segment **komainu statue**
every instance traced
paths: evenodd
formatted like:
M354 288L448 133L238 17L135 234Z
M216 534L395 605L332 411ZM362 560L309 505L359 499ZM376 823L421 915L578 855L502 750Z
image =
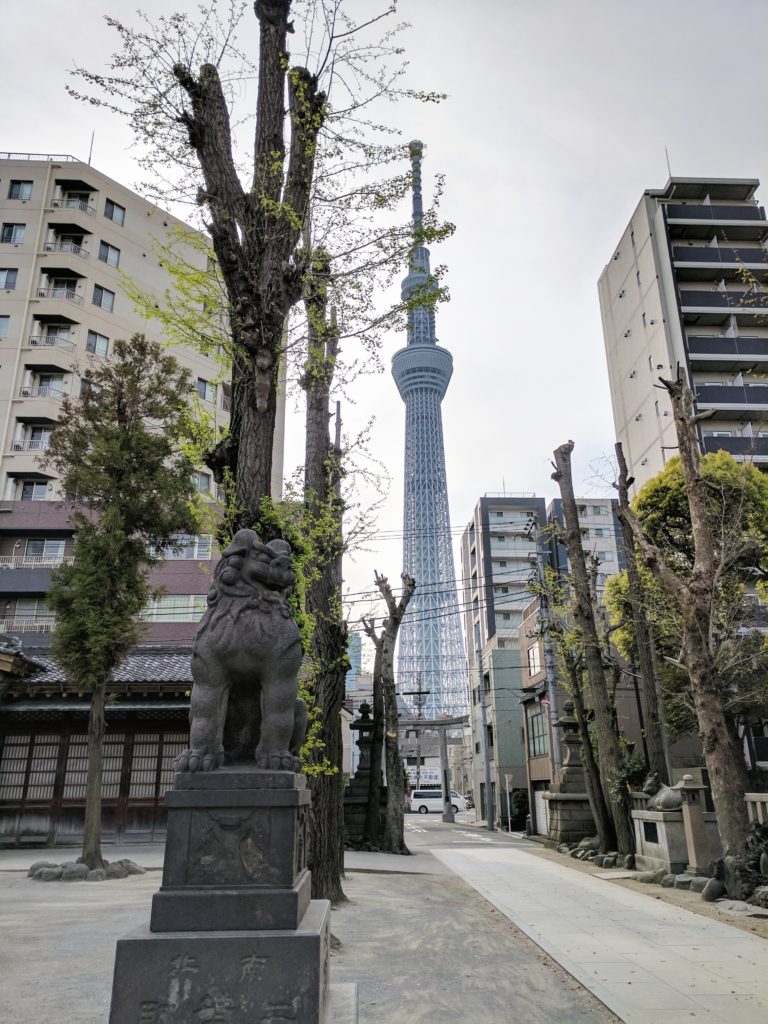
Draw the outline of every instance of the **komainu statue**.
M297 675L302 659L300 636L285 597L296 580L290 565L290 545L278 539L263 545L254 530L241 529L222 553L207 600L208 607L200 622L193 645L192 662L193 684L190 711L190 749L176 759L174 766L177 771L210 771L227 763L253 762L265 769L299 771L298 754L306 733L307 707L297 696Z
M682 807L682 793L678 788L670 787L660 781L658 773L653 770L645 779L642 790L648 797L645 810L669 811L678 810Z

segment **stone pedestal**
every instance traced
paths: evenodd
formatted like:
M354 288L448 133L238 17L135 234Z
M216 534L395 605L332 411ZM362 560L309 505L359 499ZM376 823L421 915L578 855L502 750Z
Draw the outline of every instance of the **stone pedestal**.
M681 790L683 802L682 810L687 856L687 869L693 873L707 873L710 862L721 857L723 852L715 815L706 812L704 796L707 787L697 783L690 774L686 774L675 788Z
M635 863L637 868L643 870L659 870L663 868L669 873L677 874L685 871L688 857L683 824L683 816L680 810L664 811L633 809L631 813L635 835Z
M595 826L586 790L586 786L581 758L577 719L573 716L574 704L569 701L564 704L564 713L555 725L562 730L563 765L548 792L544 794L544 799L548 800L549 826L546 847L555 848L561 844L577 842L586 836L595 835Z
M310 899L310 876L306 866L306 830L310 798L304 777L290 772L269 772L250 766L177 776L174 790L165 795L168 812L167 839L162 886L153 899L150 929L142 929L118 942L110 1024L178 1024L201 1021L217 1024L272 1024L325 1024L328 992L329 903Z

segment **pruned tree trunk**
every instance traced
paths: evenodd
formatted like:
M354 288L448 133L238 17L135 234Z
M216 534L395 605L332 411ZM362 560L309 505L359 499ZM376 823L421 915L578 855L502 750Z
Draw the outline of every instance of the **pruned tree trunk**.
M382 777L382 758L384 746L384 726L385 720L382 681L382 647L381 638L376 634L373 622L364 619L363 623L366 634L374 641L375 651L372 686L372 716L373 726L371 734L369 787L363 836L365 842L370 846L378 848L380 844L380 812Z
M86 790L85 797L85 817L82 856L82 861L91 870L105 868L101 849L102 783L103 767L103 747L105 728L105 702L106 680L93 687L91 698L88 729Z
M396 602L387 578L376 573L375 582L386 603L388 615L379 638L381 645L381 677L385 718L385 758L387 778L387 797L385 831L382 845L386 852L409 855L404 836L405 771L398 741L398 716L394 672L394 653L398 631L406 610L415 590L415 580L404 572L401 576L403 587L400 599Z
M565 657L570 685L570 691L573 698L575 715L578 725L587 794L589 803L601 849L607 852L614 848L616 839L615 830L602 787L599 769L590 738L584 699L581 673L572 658Z
M679 662L688 674L721 838L725 852L736 855L743 853L749 825L744 796L749 787L747 769L740 741L731 728L723 704L716 660L717 643L715 615L717 586L724 570L734 555L733 551L717 550L708 504L707 485L701 473L699 444L696 426L701 417L695 413L693 393L681 375L674 380L660 379L669 394L673 410L682 470L690 513L694 558L690 576L684 580L667 564L661 551L645 533L631 509L620 509L620 513L631 528L643 561L676 604L681 618L683 639Z
M201 168L205 185L197 197L209 216L208 228L229 299L233 354L230 431L206 459L219 482L229 470L235 482L236 527L252 525L258 518L261 500L270 495L273 441L284 327L289 310L303 295L304 264L297 248L308 214L318 133L325 118L325 96L319 89L317 79L303 67L288 68L286 37L293 29L289 20L291 0L256 0L254 9L259 22L260 47L252 188L244 190L234 162L228 104L216 66L204 64L196 76L185 66L177 63L173 73L190 101L180 118ZM286 91L291 125L290 144L286 152L284 132Z
M615 829L618 851L623 854L634 853L634 837L631 824L628 792L622 781L620 745L604 671L601 648L596 625L572 479L571 456L574 445L571 441L554 450L556 472L551 477L558 483L562 499L565 524L564 539L570 563L574 596L573 607L574 618L581 635L598 745L598 759L602 784Z
M641 679L640 700L643 717L645 747L650 771L657 773L660 780L671 785L670 767L667 755L663 706L653 652L651 634L644 605L642 586L638 572L634 537L631 527L624 516L620 519L629 590L629 596L637 648L638 667ZM617 485L620 509L629 509L628 472L621 442L616 442L615 449L619 473Z
M311 652L314 669L312 687L320 718L319 737L323 753L335 771L319 773L311 778L313 827L309 839L313 897L339 902L345 899L342 887L344 848L342 707L345 691L348 634L342 608L343 504L340 492L341 471L340 420L337 410L337 430L335 446L329 437L330 393L338 349L338 333L334 316L326 317L328 264L316 256L312 261L305 297L308 321L308 350L302 382L306 395L305 454L305 503L317 546L318 578L307 587L307 611L315 618Z

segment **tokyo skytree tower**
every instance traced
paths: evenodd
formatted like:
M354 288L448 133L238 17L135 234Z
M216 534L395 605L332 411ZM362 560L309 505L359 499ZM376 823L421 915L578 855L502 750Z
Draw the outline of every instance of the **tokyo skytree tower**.
M408 315L407 345L393 355L392 373L406 408L404 484L404 570L415 578L417 587L401 626L398 665L398 692L429 691L421 705L425 719L463 714L468 710L467 669L460 623L451 536L441 412L441 404L454 370L451 354L436 343L434 307L424 305L411 309ZM427 247L418 244L411 253L408 274L401 286L404 301L430 285L430 259ZM423 144L416 140L410 144L413 182L413 225L417 236L422 222L421 167ZM405 698L412 710L417 707L413 698Z

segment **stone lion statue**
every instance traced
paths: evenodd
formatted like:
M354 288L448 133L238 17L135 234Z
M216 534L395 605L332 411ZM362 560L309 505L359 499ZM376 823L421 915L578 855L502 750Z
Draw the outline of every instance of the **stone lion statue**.
M645 810L669 811L678 810L682 807L682 793L677 789L668 786L660 781L658 773L654 771L647 776L643 785L642 790L648 797Z
M297 675L302 659L300 636L285 597L296 580L290 565L290 545L278 539L263 545L254 530L241 529L222 553L207 600L208 607L197 629L192 655L193 682L190 711L190 748L174 761L176 771L212 771L225 763L252 762L264 769L299 771L298 754L306 733L307 707L297 696Z

